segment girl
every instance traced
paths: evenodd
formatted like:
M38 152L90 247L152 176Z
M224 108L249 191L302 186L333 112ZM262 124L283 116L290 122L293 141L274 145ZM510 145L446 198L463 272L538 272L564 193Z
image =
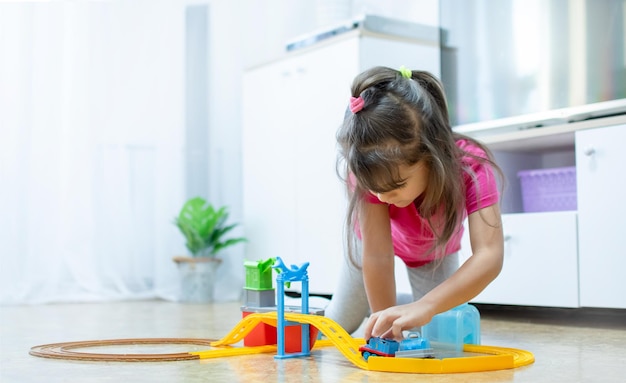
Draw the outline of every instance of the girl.
M503 259L503 237L498 203L499 195L494 172L501 173L487 148L474 140L452 131L447 114L447 105L442 86L434 76L426 72L375 67L360 74L354 80L349 108L337 136L350 200L347 216L347 248L349 260L342 271L340 284L325 313L350 332L354 332L362 323L368 312L372 312L365 326L365 338L378 337L401 339L403 331L427 324L437 314L469 301L484 289L500 272ZM397 305L394 274L394 254L406 263L413 294L413 302ZM458 256L465 218L468 218L472 255L459 269Z

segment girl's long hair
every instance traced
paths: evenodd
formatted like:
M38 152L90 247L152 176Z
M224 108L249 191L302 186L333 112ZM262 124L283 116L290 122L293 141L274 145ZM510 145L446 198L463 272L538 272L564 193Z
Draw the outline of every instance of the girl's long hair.
M400 178L398 171L400 165L410 166L422 160L430 172L426 190L418 202L414 202L420 215L427 220L435 236L434 243L430 251L440 258L447 242L462 225L465 208L465 194L464 172L475 180L472 169L463 166L463 157L471 157L492 167L503 178L500 168L495 164L492 154L485 146L473 139L453 131L449 122L447 104L442 85L436 77L426 71L412 71L411 79L403 77L399 71L385 67L374 67L357 76L352 85L351 92L353 97L362 97L364 101L363 109L353 114L350 110L346 110L344 121L337 134L340 151L336 170L346 183L349 199L345 230L348 256L356 267L359 263L355 253L355 236L354 229L360 207L367 192L386 192L403 186L405 180ZM458 147L456 141L462 139L467 140L484 151L486 157L477 156Z

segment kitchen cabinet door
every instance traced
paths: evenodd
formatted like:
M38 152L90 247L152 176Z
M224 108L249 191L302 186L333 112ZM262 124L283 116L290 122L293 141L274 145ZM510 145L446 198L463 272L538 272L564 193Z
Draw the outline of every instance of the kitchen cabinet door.
M480 294L471 302L493 304L562 307L579 307L578 289L577 242L577 221L576 212L568 212L558 212L507 214L503 215L503 225L505 238L504 259L503 269L498 277ZM467 230L462 244L461 259L467 259L471 254Z
M626 163L626 155L624 147L626 140L626 125L613 126L576 132L577 192L578 196L579 230L580 294L581 307L626 308L626 279L624 275L626 268L626 253L624 240L626 236L626 204L624 200L626 185L624 170Z

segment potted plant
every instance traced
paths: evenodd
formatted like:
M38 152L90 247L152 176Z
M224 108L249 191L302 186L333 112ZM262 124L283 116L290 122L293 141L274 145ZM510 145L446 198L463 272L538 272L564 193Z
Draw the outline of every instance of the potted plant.
M226 206L216 208L201 197L195 197L186 201L174 223L185 237L186 243L190 256L176 256L173 260L177 263L181 279L181 295L180 300L184 302L211 302L213 298L216 270L223 260L217 256L223 249L247 240L243 237L231 238L226 238L226 234L239 224L226 224L229 214Z

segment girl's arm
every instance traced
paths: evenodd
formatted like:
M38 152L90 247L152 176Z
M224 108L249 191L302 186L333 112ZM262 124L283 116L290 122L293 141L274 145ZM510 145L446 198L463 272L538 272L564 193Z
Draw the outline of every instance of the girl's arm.
M394 252L392 242L388 204L374 204L363 202L360 210L359 221L363 248L362 253L362 262L364 283L371 311L374 312L386 309L396 304L396 294L394 268Z
M496 278L502 268L503 258L503 236L499 206L497 204L482 209L469 215L468 219L472 256L448 279L432 290L419 300L410 304L392 307L381 312L374 313L367 322L365 330L365 338L372 336L379 336L398 339L402 339L402 331L424 325L431 321L433 316L466 302L478 295L490 282Z

